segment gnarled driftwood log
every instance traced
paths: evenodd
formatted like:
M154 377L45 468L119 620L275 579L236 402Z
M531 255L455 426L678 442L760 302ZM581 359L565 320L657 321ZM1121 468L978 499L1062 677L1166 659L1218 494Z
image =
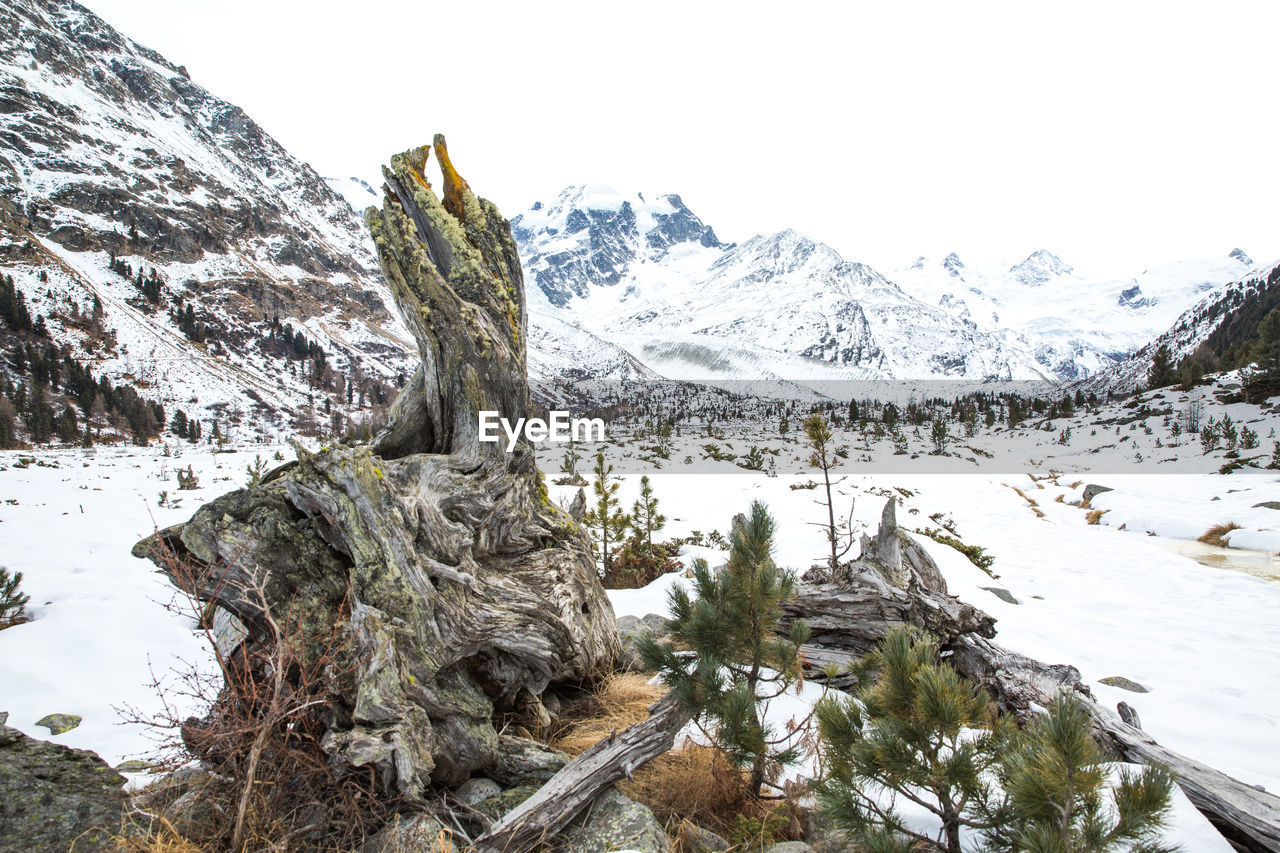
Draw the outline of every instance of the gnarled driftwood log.
M160 532L134 549L172 571L159 552L168 551L194 576L201 598L235 615L247 629L246 645L273 643L269 614L306 614L302 630L322 634L337 624L345 634L342 688L329 702L322 744L334 764L375 768L386 793L417 797L427 784L454 784L497 765L501 748L494 715L528 709L553 682L582 679L611 666L619 647L612 609L597 577L587 534L549 501L528 446L478 443L477 412L488 409L514 419L528 412L523 282L511 230L492 203L477 197L450 164L442 136L433 145L443 176L443 197L437 198L423 172L432 148L419 148L391 158L382 209L366 212L384 274L419 348L422 364L393 407L390 424L370 446L329 448L272 471L259 485L227 494L201 509L187 522Z

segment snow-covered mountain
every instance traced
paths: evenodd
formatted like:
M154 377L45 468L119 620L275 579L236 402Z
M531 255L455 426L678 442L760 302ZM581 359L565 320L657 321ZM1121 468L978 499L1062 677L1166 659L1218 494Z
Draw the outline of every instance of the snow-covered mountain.
M756 236L739 245L726 244L676 196L624 195L602 187L569 187L551 204L539 204L512 219L513 232L523 254L532 325L549 334L552 325L563 324L621 348L644 366L667 378L706 380L749 378L805 380L942 377L971 380L1035 379L1047 376L1025 347L999 330L985 330L942 307L919 300L868 266L845 260L832 248L792 231Z
M557 327L593 336L576 370L593 373L591 351L608 352L598 369L619 363L618 348L658 375L679 379L780 378L795 380L851 379L1078 380L1104 371L1156 336L1182 310L1206 292L1242 275L1253 263L1239 250L1216 260L1169 263L1124 280L1092 279L1045 249L1004 270L972 270L954 253L935 263L924 258L888 277L792 230L754 237L739 245L726 244L676 196L625 195L597 185L566 188L552 204L540 204L512 219L530 290L531 321L545 345L558 338Z
M411 339L392 309L363 225L345 201L310 166L291 155L238 107L219 99L191 80L185 69L123 36L87 9L67 0L10 0L0 11L0 202L0 267L14 278L35 313L45 316L53 341L92 361L96 372L149 387L149 393L198 417L245 416L260 428L288 430L319 406L357 415L362 403L388 396L398 375L410 365ZM322 348L326 360L318 376L307 358L291 358L271 329L274 318ZM134 270L155 271L161 287L148 299L137 283L112 269L112 258ZM178 323L188 306L205 333L195 340ZM94 330L79 322L96 298L105 315ZM354 393L351 407L340 389L352 380L371 394Z
M1084 275L1054 254L1042 248L1008 269L980 269L969 267L954 253L937 262L921 257L911 267L895 272L892 277L908 292L925 302L940 306L986 330L1003 330L1029 345L1037 363L1062 380L1082 380L1107 370L1167 328L1181 312L1208 293L1247 273L1254 264L1239 248L1219 258L1181 261L1153 266L1128 279L1101 278Z

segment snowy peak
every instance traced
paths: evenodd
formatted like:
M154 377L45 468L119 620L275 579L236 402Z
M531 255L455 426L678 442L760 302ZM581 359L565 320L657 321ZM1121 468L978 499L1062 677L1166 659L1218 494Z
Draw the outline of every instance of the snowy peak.
M592 286L609 287L620 283L634 262L659 261L673 248L687 244L711 248L725 248L711 227L702 222L685 204L679 195L669 194L647 198L641 193L625 195L600 185L568 186L550 206L539 202L511 220L513 234L523 250L526 274L553 305L563 306L576 297L585 297Z
M1056 255L1044 249L1040 249L1028 256L1024 261L1010 268L1009 273L1020 282L1028 286L1039 287L1058 277L1067 276L1073 274L1073 268L1065 263Z
M1243 249L1237 247L1229 253L1229 257L1245 265L1250 267L1254 265L1254 261L1245 253Z
M951 275L957 278L963 278L965 269L965 265L956 253L952 252L943 260L942 265L945 270Z
M828 273L846 263L836 250L831 247L813 240L791 229L769 235L757 235L726 252L711 266L718 274L729 270L735 275L744 275L756 281L767 281L793 274L803 269L813 276Z

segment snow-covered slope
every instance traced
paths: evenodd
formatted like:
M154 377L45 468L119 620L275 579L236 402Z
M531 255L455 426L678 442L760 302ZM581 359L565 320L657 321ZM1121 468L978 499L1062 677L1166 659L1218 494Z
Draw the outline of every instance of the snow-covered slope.
M983 330L1002 330L1026 343L1041 366L1062 380L1085 379L1109 368L1168 327L1180 313L1210 291L1246 273L1254 264L1239 248L1220 258L1181 261L1153 266L1130 278L1100 278L1083 274L1047 250L1039 250L1007 270L970 268L954 253L937 263L920 257L911 267L892 274L895 281L920 300L943 307L958 317L974 321Z
M381 384L384 398L400 372L409 367L410 337L392 310L364 228L347 203L306 164L293 157L239 108L219 99L191 81L185 69L123 36L82 6L60 0L15 0L0 7L0 27L7 35L0 49L0 269L13 276L33 311L45 315L55 342L94 362L95 372L150 385L150 394L202 417L241 410L263 428L289 429L314 405L349 409L340 384ZM271 348L269 324L276 317L324 349L329 375L311 377L301 360L291 360ZM136 283L108 269L112 255L136 270L155 270L161 282L159 299L145 299ZM171 314L187 304L207 331L202 343L189 339ZM105 311L101 328L91 334L70 319L90 307L96 296Z

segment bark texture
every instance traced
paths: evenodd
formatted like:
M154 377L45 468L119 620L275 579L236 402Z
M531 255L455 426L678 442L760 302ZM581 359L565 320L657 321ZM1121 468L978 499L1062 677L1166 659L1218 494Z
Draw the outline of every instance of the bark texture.
M550 503L529 447L478 443L477 412L488 409L515 419L528 412L523 283L510 227L491 202L476 197L449 161L442 136L433 143L443 176L443 195L438 198L423 173L431 147L393 156L386 177L384 206L365 212L384 273L418 345L422 364L393 406L391 424L368 446L328 448L272 471L261 484L225 495L202 508L188 521L141 542L134 551L173 571L159 553L168 550L197 580L200 596L244 624L246 644L272 642L267 615L300 614L304 629L320 635L339 625L345 638L340 692L328 701L323 747L335 764L375 768L387 793L416 797L427 784L457 784L474 773L501 772L503 745L494 718L538 711L540 694L552 683L581 680L611 667L619 649L612 609L597 576L586 532Z

